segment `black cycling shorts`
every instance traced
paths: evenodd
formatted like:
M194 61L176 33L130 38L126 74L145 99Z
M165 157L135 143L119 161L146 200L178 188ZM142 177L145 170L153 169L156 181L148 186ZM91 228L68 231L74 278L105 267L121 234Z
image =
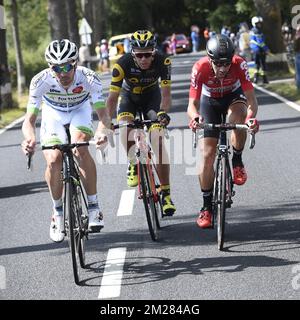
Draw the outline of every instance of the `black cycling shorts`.
M247 100L241 88L240 88L235 91L221 98L214 98L203 95L201 95L200 102L200 113L203 118L205 123L209 123L220 124L222 120L222 114L226 115L230 106L237 102L247 103ZM219 130L204 129L204 137L208 137L219 138Z
M130 116L134 119L137 113L137 110L141 110L143 114L145 119L153 120L157 120L157 113L160 109L161 97L161 93L159 87L158 89L152 90L146 93L140 94L134 94L124 90L123 89L120 96L121 98L117 111L117 118L118 120L124 116Z

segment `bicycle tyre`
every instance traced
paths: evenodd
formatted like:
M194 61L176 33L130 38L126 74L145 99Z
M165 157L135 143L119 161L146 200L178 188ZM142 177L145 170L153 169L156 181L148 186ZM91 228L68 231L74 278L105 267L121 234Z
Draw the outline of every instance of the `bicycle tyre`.
M84 195L83 190L81 185L77 186L76 187L76 191L77 199L75 200L77 208L76 207L76 212L78 227L79 232L76 235L76 239L77 251L81 268L86 268L85 249L86 236L88 227L88 211L86 203L87 203Z
M148 227L150 234L151 238L154 242L158 240L158 236L157 219L158 221L156 206L153 198L153 194L151 189L151 185L147 168L148 167L144 164L139 163L140 182L141 186L142 196L143 201L147 220Z
M77 256L76 236L74 231L75 227L75 216L73 200L73 186L71 182L66 182L65 185L65 216L68 222L68 232L69 244L71 253L71 257L73 270L74 280L77 285L79 284L79 279L78 268L77 259L76 254Z
M155 192L156 198L154 200L156 208L156 212L155 217L156 225L158 229L161 229L160 221L159 216L159 212L160 214L160 218L163 218L163 212L162 199L161 194L159 177L158 176L155 165L152 163L150 163L151 169L148 170L150 170L151 178L152 176L153 185L155 188Z
M228 169L226 165L226 158L222 157L221 161L219 163L220 166L218 171L219 173L219 186L218 199L217 220L217 235L218 249L223 251L225 232L225 227L226 205L226 180L228 176L227 171Z

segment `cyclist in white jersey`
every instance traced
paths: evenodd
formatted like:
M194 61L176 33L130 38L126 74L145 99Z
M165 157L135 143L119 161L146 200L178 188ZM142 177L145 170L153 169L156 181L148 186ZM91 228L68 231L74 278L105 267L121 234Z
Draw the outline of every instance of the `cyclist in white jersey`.
M43 101L40 135L41 145L50 145L66 143L66 136L65 125L69 125L72 142L88 141L94 136L92 124L92 104L99 118L99 123L95 135L98 146L106 142L105 130L110 126L110 119L102 95L102 87L101 82L97 74L88 68L77 66L78 58L78 47L67 39L51 41L45 52L45 58L49 67L36 75L31 81L29 99L26 116L22 128L23 134L25 139L22 144L23 152L33 154L36 146L35 123ZM62 204L62 186L61 175L62 157L59 150L43 150L47 164L45 176L53 202L53 213L50 228L50 236L53 241L60 242L64 240L63 227ZM95 163L86 146L76 149L75 155L78 159L83 182L87 193L89 206L89 228L91 232L99 232L103 226L103 215L100 209L97 197L96 181L97 177Z

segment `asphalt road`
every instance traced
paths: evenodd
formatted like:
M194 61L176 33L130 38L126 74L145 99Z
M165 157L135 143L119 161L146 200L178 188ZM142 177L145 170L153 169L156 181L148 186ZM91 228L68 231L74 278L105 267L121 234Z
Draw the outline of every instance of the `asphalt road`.
M33 160L34 172L27 172L25 159L20 147L22 136L19 124L0 135L0 298L4 300L68 299L95 300L100 299L123 300L175 300L256 299L300 299L300 217L300 185L299 112L265 93L257 91L261 129L257 136L255 150L245 150L243 158L250 178L244 186L236 188L233 207L228 211L226 230L225 251L221 252L217 250L215 230L201 230L194 224L202 201L195 170L196 157L192 152L191 135L187 127L186 111L191 67L198 55L178 55L173 60L173 106L171 114L170 139L172 197L177 207L176 216L164 220L159 242L153 243L149 236L142 204L133 190L126 192L126 165L116 137L116 149L109 149L109 164L101 164L95 150L91 149L97 160L99 198L105 217L105 227L99 235L92 235L87 246L88 269L81 271L82 286L74 285L69 251L66 241L60 244L52 243L49 237L51 203L44 177L45 164L41 152L37 152ZM103 75L103 84L106 95L109 82L109 75ZM135 199L130 209L130 199ZM121 202L126 204L120 209Z

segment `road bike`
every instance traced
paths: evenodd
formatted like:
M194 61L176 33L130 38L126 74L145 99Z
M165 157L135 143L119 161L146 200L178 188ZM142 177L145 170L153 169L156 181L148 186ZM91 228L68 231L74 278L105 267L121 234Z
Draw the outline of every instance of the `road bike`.
M63 185L63 208L64 228L63 232L67 236L71 253L71 257L75 284L80 285L79 272L79 266L82 268L86 268L85 250L85 243L88 238L88 205L86 193L80 177L80 172L79 167L73 153L73 148L79 148L83 146L87 146L94 142L81 142L71 143L69 125L65 126L68 139L68 143L64 144L59 144L48 146L42 146L42 150L59 150L62 154L62 170L61 170ZM28 156L27 168L30 169L31 163L31 156Z
M225 225L226 209L231 207L233 202L232 197L235 195L232 171L229 159L230 147L227 136L227 131L236 129L241 130L249 130L248 124L239 124L225 123L226 117L224 115L221 124L205 123L199 123L199 129L215 129L219 130L219 135L216 155L215 168L215 174L213 191L212 208L213 217L212 228L217 227L217 241L219 250L223 250L225 234ZM255 135L251 133L250 136L250 150L255 146ZM196 130L193 133L193 147L196 148L198 139Z
M162 199L160 185L160 181L157 172L156 166L153 160L153 153L147 137L148 128L155 123L160 123L156 120L145 120L141 111L138 111L139 118L137 118L131 123L125 123L114 125L113 128L118 129L124 127L134 129L135 152L138 178L138 198L143 200L149 232L152 240L157 241L158 239L159 229L161 229L160 218L163 218Z

